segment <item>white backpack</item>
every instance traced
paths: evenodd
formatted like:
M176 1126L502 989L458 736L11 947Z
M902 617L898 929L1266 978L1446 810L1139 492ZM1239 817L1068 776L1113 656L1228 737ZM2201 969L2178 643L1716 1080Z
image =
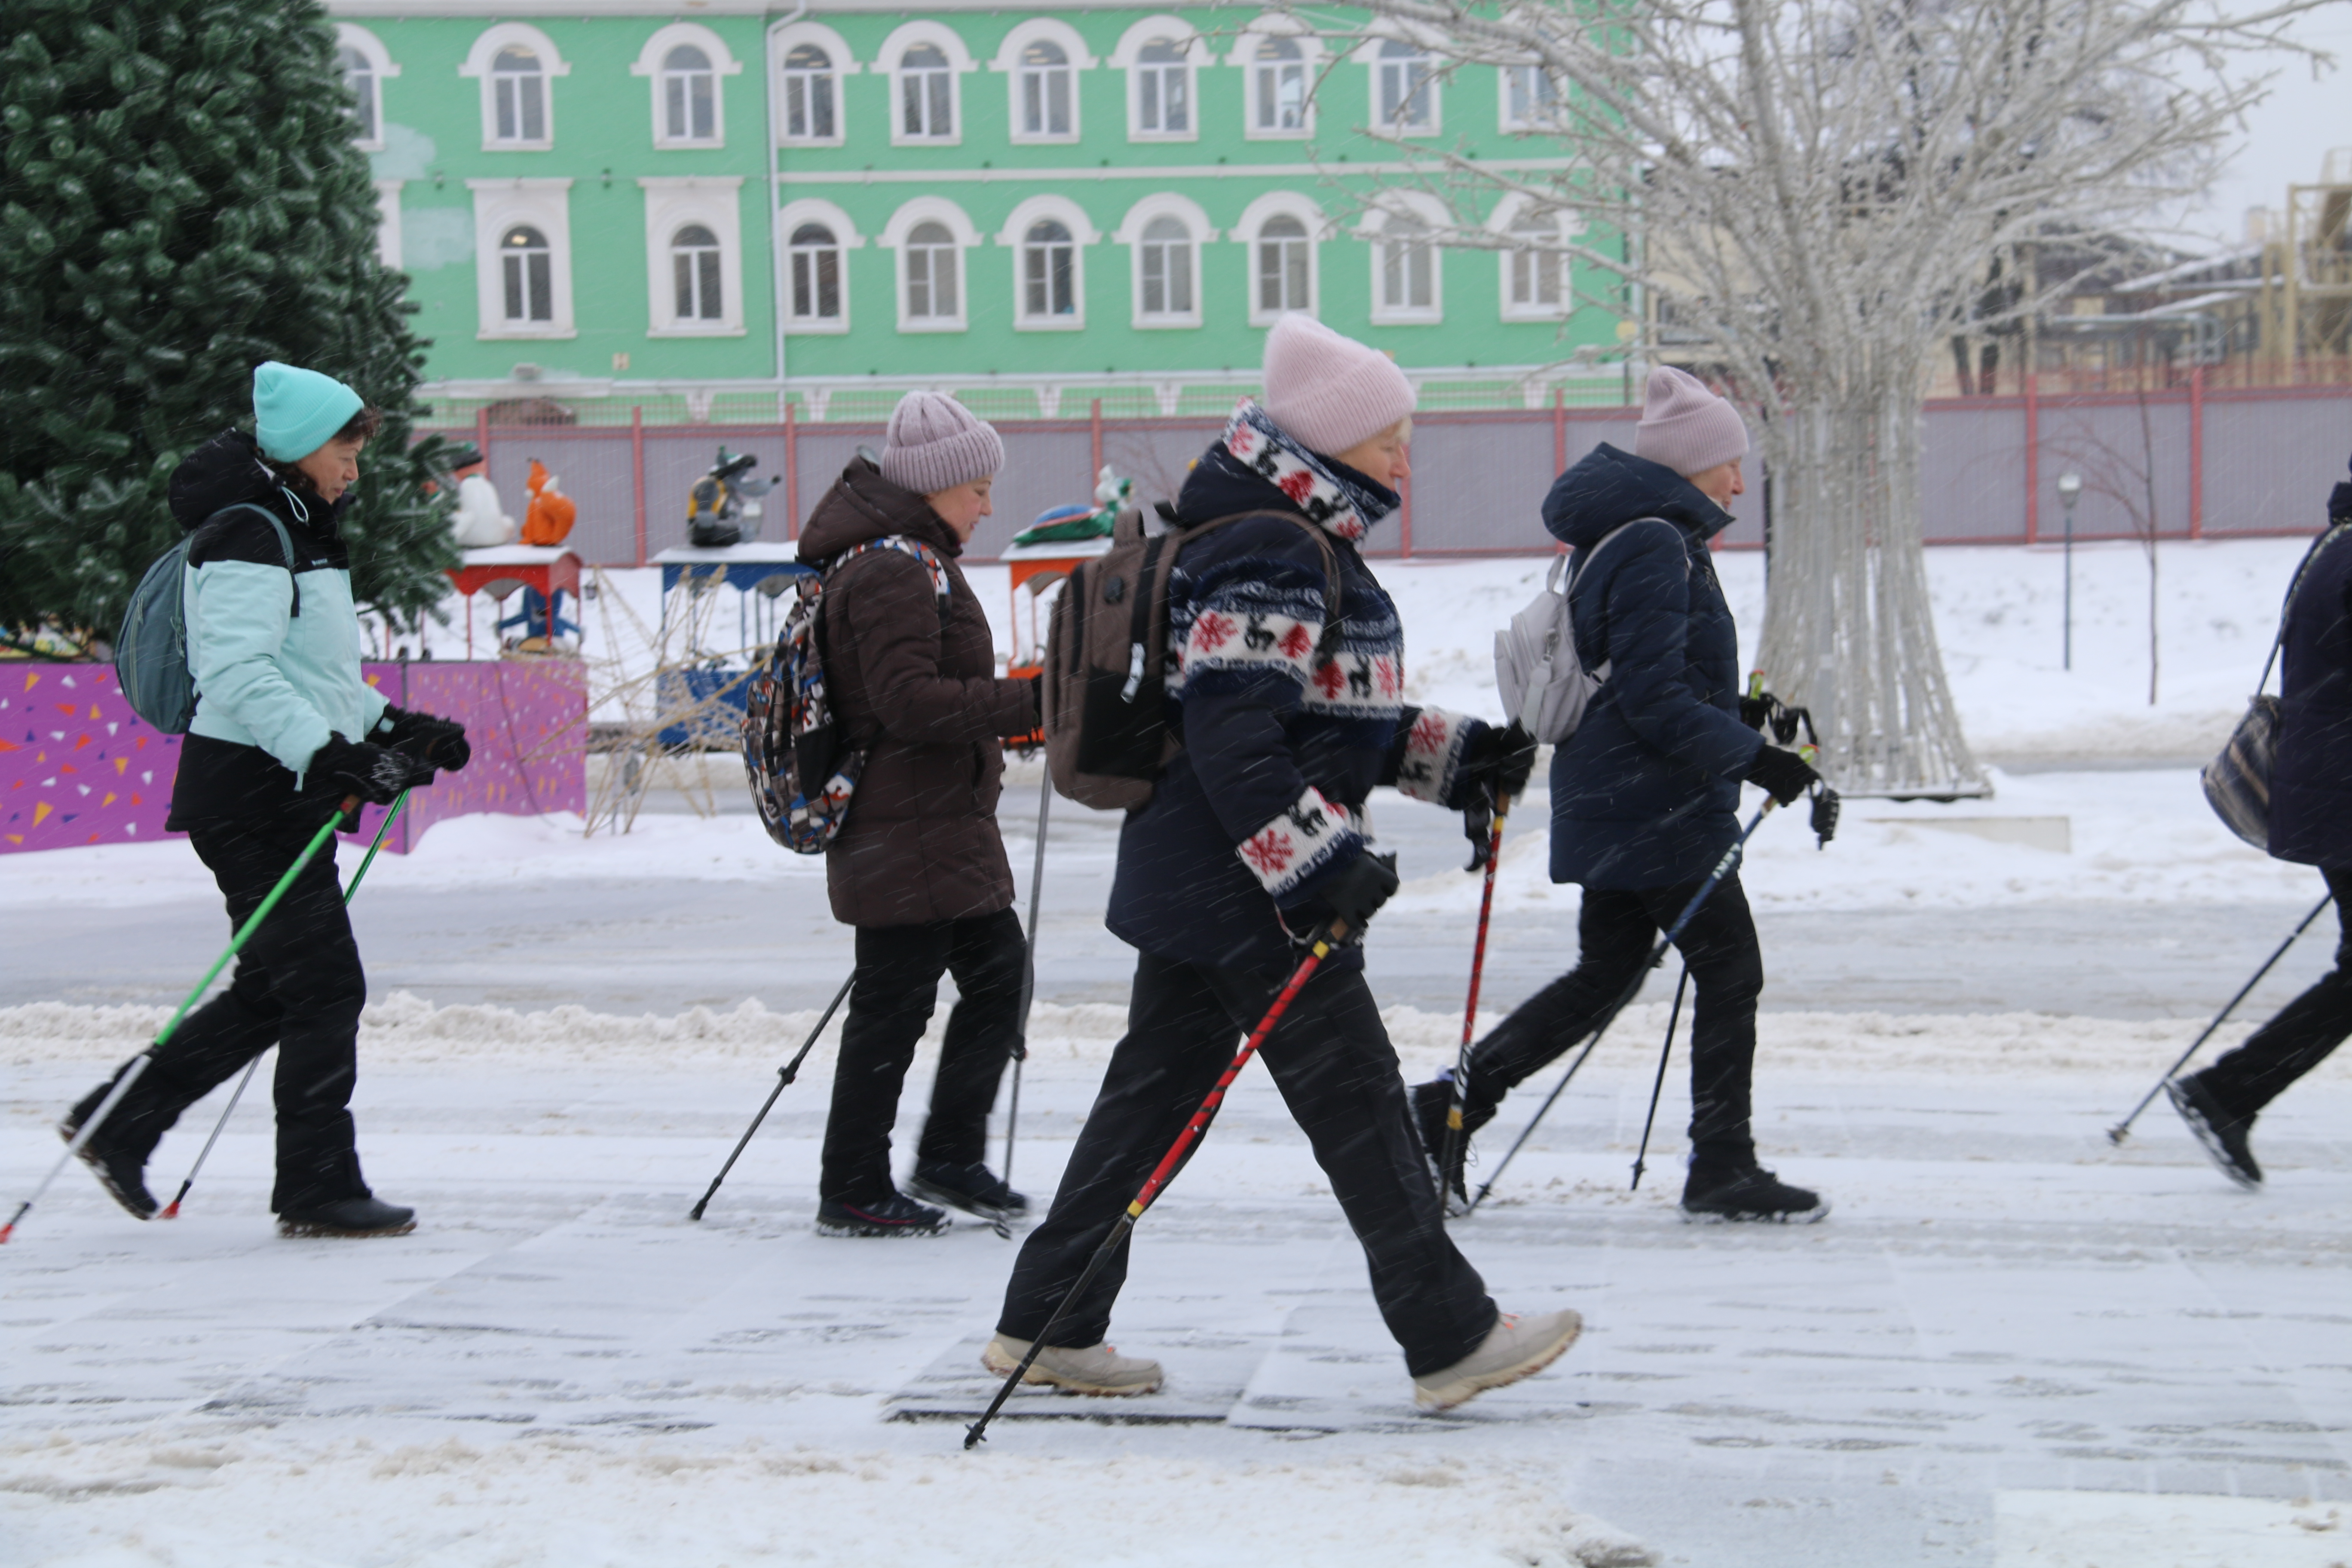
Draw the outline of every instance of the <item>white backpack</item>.
M1570 557L1561 554L1551 563L1544 589L1496 637L1496 674L1506 713L1542 743L1559 744L1575 733L1592 699L1611 674L1611 663L1605 660L1597 670L1587 672L1577 655L1569 597L1574 576L1562 583ZM1581 552L1577 570L1580 575L1610 542L1642 522L1655 521L1674 526L1662 518L1641 518L1622 525Z

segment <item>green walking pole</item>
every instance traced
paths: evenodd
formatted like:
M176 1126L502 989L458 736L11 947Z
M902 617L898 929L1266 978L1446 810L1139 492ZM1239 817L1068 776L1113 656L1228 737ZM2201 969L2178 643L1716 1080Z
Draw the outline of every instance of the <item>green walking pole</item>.
M69 1161L77 1157L153 1060L153 1052L168 1042L183 1020L281 900L296 878L331 837L341 816L356 810L362 802L356 794L345 799L255 911L235 933L228 947L192 991L148 1048L131 1060L98 1107L79 1128L61 1156L32 1193L0 1227L0 1244L4 1244Z
M177 1192L157 1217L166 1219L177 1218L181 1205L257 1070L264 1053L256 1056L244 1073L223 1112ZM410 793L404 789L390 808L360 867L342 894L345 906L351 902Z

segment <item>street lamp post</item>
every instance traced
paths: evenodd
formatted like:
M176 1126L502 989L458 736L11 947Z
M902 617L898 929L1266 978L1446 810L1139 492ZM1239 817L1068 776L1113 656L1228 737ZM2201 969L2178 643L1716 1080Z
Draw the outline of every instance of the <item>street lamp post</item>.
M2063 551L2063 668L2071 672L2072 623L2072 547L2074 539L2075 505L2084 481L2079 473L2068 469L2057 478L2056 486L2063 509L2064 521Z

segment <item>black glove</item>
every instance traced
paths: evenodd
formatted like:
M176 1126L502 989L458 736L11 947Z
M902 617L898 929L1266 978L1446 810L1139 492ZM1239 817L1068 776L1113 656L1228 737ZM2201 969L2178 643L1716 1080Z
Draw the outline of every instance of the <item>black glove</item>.
M1335 921L1345 927L1339 940L1348 944L1360 943L1369 921L1400 886L1393 855L1376 855L1365 850L1324 881L1310 900L1284 912L1284 922L1297 942L1307 945L1328 936Z
M1490 802L1522 795L1531 775L1537 754L1537 741L1515 721L1506 727L1485 726L1477 731L1465 747L1461 767L1462 777L1472 786L1483 786Z
M354 795L368 803L388 806L411 786L432 782L432 766L391 747L352 742L337 732L313 753L305 770L306 793Z
M1755 695L1743 695L1738 700L1738 713L1740 723L1745 727L1761 731L1772 717L1778 700L1767 692Z
M1841 811L1841 799L1836 791L1825 785L1814 795L1811 815L1811 826L1817 837L1817 848L1824 848L1834 838Z
M389 746L428 763L433 767L453 773L463 770L470 759L470 750L462 723L427 713L388 707L379 731L386 736Z
M1785 806L1801 796L1807 789L1821 781L1821 774L1795 752L1769 744L1762 745L1742 777L1764 788L1778 805Z
M1465 870L1475 873L1486 868L1491 857L1494 809L1484 792L1480 791L1463 811L1464 830L1472 850L1470 861Z

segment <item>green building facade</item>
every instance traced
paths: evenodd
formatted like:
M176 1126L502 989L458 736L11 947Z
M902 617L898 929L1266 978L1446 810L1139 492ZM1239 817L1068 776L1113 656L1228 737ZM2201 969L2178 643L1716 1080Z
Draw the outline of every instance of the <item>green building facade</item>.
M553 396L582 412L643 406L647 419L776 418L789 401L802 419L875 418L908 385L950 387L992 417L1192 414L1221 410L1254 382L1265 330L1282 310L1302 310L1387 350L1423 384L1424 406L1535 406L1618 398L1615 315L1585 304L1607 285L1549 251L1431 245L1445 210L1412 186L1401 143L1547 174L1567 166L1558 141L1541 133L1551 93L1532 67L1443 71L1408 36L1316 37L1276 12L1100 4L903 12L835 4L788 10L712 2L678 12L587 0L560 7L530 0L330 0L382 196L385 256L411 275L437 403L449 412L515 396ZM1481 215L1500 241L1604 245L1572 212L1507 197Z

